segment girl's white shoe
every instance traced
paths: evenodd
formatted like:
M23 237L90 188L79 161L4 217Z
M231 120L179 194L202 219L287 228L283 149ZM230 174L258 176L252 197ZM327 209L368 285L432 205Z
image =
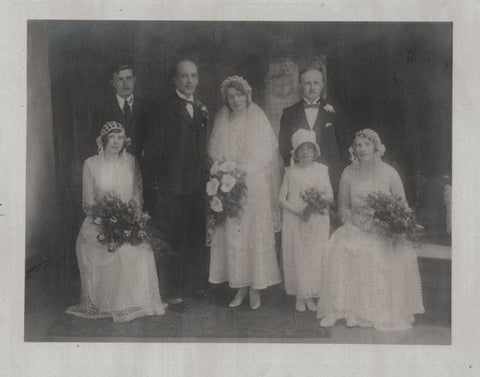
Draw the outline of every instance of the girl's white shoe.
M317 307L317 306L315 302L314 298L309 298L305 300L307 301L306 302L308 310L312 311L316 311Z
M304 312L306 310L305 301L304 299L296 297L296 310L300 312Z

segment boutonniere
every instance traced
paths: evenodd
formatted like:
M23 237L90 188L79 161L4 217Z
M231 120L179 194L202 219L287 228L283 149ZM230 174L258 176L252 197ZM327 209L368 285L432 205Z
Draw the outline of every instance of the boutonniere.
M332 105L328 104L327 104L323 107L323 111L324 110L328 112L335 113L334 107Z
M208 109L200 100L196 99L195 102L196 107L198 108L202 117L203 121L203 123L205 123L209 116Z

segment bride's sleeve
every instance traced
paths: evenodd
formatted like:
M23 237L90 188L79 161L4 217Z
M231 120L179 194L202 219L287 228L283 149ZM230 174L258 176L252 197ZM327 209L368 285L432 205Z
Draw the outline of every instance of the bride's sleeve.
M221 144L225 141L221 139L223 139L224 135L224 130L226 126L227 120L227 115L226 108L222 107L215 116L213 129L209 139L207 149L208 153L208 157L213 161L222 159L221 152Z
M89 210L91 206L95 204L94 191L94 180L91 168L88 162L90 160L85 160L83 167L82 190L82 207L85 213L89 216Z

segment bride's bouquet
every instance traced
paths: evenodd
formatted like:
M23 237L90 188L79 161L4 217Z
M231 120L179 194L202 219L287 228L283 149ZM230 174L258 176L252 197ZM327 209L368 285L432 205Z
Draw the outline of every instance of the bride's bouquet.
M101 243L108 245L108 251L112 252L125 243L136 245L148 240L148 234L146 230L146 226L150 217L147 212L143 212L139 205L135 200L131 200L127 203L123 202L114 192L107 192L105 196L89 208L89 212L95 224L100 225L101 229L96 239Z
M373 218L380 227L389 237L394 238L400 235L405 234L407 238L413 241L418 241L424 229L422 225L418 224L414 211L408 207L407 203L398 196L391 194L386 194L379 191L371 193L367 196L366 201L367 205L370 207Z
M300 198L304 201L305 205L303 212L303 218L306 223L312 214L318 213L319 214L325 214L331 204L331 200L327 200L323 192L315 188L310 188L305 190L300 194Z
M206 191L209 198L208 230L211 234L214 227L224 224L227 218L233 218L237 217L243 206L246 197L247 189L244 178L245 173L239 169L234 161L220 161L216 160L213 164L210 170L210 177L206 187Z

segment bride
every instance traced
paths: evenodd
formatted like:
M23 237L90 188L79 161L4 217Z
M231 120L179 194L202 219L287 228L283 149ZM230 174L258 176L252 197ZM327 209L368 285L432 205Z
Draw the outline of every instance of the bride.
M140 211L143 203L141 175L134 157L125 151L126 145L126 137L124 127L118 122L112 121L104 124L97 142L100 154L88 158L84 163L83 176L83 208L87 215L81 227L76 244L76 253L80 272L82 292L80 305L67 308L67 313L86 318L95 318L112 317L114 322L126 322L141 316L158 315L164 314L165 307L160 298L157 273L153 252L149 245L144 243L135 246L125 243L113 252L108 250L108 246L100 243L97 239L101 226L94 223L90 211L91 206L104 197L106 193L115 193L123 202L136 201Z
M278 145L272 128L263 110L250 100L252 90L247 81L237 75L226 79L221 86L221 91L225 104L216 114L213 131L209 143L209 156L214 160L222 160L235 161L239 169L245 172L245 181L247 188L247 197L240 218L227 219L225 225L217 227L212 237L209 282L214 283L229 282L230 287L239 289L230 307L238 307L249 292L250 308L257 309L261 304L260 290L279 283L281 279L275 249L275 232L280 230L280 215L278 203L279 174Z
M424 312L417 256L411 244L404 236L392 242L388 235L375 231L376 224L366 209L365 200L368 194L377 191L398 196L405 201L404 187L396 170L382 161L385 148L376 132L370 129L365 129L356 133L353 146L350 150L352 162L343 172L340 182L338 204L340 218L344 224L332 234L329 249L323 259L324 279L316 315L321 319L320 326L326 327L333 326L338 319L345 319L347 326L373 327L380 330L402 330L410 328L414 321L414 314Z

